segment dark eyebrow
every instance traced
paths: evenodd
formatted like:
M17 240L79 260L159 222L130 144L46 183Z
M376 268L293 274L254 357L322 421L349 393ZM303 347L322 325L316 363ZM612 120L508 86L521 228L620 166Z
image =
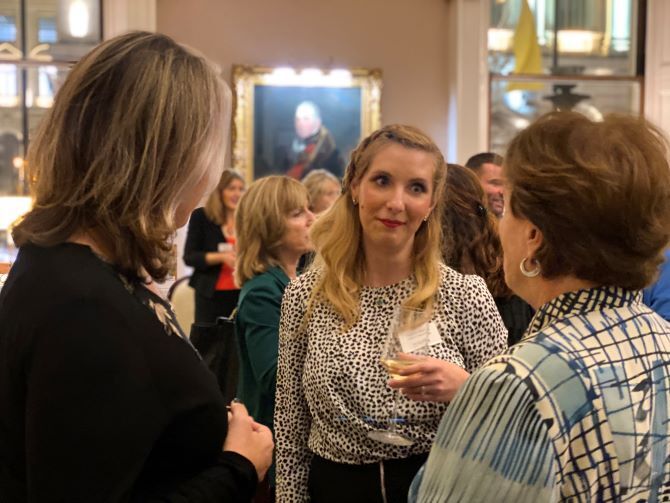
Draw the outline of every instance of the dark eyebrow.
M392 178L393 176L387 171L382 168L378 168L374 170L370 170L370 177L384 175ZM431 181L425 178L413 178L408 181L409 184L418 183L422 183L430 186Z
M378 169L370 171L370 175L383 175L392 176L386 170L379 168Z

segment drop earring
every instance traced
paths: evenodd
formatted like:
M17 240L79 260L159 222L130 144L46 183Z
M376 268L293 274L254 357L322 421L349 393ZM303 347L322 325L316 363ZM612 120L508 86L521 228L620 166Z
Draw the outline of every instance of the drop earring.
M541 267L540 269L540 264L533 260L537 265L538 266L534 269L529 271L526 267L525 263L527 259L528 258L524 257L521 262L520 265L520 269L522 273L525 277L532 278L538 276L540 273Z

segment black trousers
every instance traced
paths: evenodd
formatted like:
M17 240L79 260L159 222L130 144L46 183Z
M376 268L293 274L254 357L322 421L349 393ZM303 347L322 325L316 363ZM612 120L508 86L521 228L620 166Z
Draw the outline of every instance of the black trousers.
M411 456L407 458L388 460L378 463L358 465L336 463L314 455L311 465L308 486L312 503L406 503L410 485L415 475L427 459L428 453Z
M204 296L196 291L195 296L195 322L199 323L206 322L214 322L219 317L223 316L228 317L236 307L239 295L239 290L224 290L220 291L215 291L211 298Z

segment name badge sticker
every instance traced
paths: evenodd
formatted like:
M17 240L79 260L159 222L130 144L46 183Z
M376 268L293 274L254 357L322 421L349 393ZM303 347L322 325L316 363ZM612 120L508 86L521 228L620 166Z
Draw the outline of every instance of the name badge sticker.
M431 321L413 329L401 332L398 336L400 343L403 352L407 353L424 352L430 346L440 343L442 340L435 324Z
M431 321L429 324L429 328L428 345L433 346L442 343L442 338L435 323Z

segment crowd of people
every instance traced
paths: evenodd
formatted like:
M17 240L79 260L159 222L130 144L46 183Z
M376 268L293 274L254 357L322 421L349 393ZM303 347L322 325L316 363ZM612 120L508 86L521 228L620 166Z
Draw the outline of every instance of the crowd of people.
M609 116L599 123L571 111L546 114L514 138L503 156L477 153L463 165L448 164L431 137L412 125L387 125L365 137L351 153L342 180L315 163L288 176L272 175L246 184L243 176L223 167L231 110L231 92L206 58L163 35L135 32L106 41L75 64L32 142L28 159L35 205L12 229L20 251L0 296L0 501L46 501L302 502L661 501L670 494L670 324L662 317L667 296L665 255L670 239L670 149L661 132L639 117ZM214 323L219 316L234 317L239 366L237 400L225 404L216 379L155 287L172 268L172 236L189 221L184 261L192 267L197 323ZM401 329L400 308L416 313L416 322ZM386 359L391 338L399 345L393 359Z

